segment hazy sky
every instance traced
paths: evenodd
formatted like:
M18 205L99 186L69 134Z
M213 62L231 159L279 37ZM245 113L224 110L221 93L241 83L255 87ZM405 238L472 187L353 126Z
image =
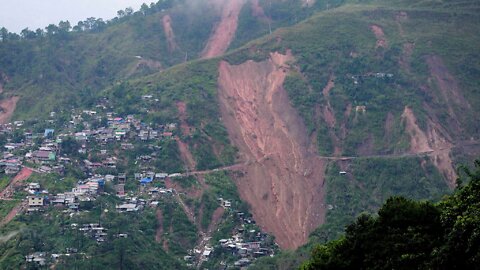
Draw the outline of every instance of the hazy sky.
M69 20L73 27L78 21L83 20L89 17L102 18L105 20L115 17L118 10L128 7L132 7L135 11L139 9L142 3L158 2L155 0L0 0L0 27L5 27L11 32L19 32L27 27L31 30L35 30L38 28L43 28L52 23L57 24L62 20Z

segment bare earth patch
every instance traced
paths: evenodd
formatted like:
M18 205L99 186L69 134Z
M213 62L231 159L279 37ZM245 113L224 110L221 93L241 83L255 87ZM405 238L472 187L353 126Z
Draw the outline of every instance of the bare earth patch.
M259 0L251 0L251 5L253 17L254 16L262 19L266 19L267 18L262 7L259 3Z
M219 96L222 118L232 141L239 149L240 153L247 165L244 170L245 176L236 180L241 197L251 205L253 214L259 225L265 230L274 234L281 248L293 249L305 243L310 232L324 222L325 208L323 203L324 193L323 187L325 163L318 158L315 152L310 151L310 143L303 121L290 103L288 96L282 85L289 70L287 62L293 60L292 54L283 55L278 53L272 53L270 59L260 62L248 61L239 65L231 65L224 61L219 64Z
M329 128L329 133L334 145L334 155L336 156L340 155L342 151L341 146L340 138L335 134L335 128L337 121L334 112L333 107L331 106L329 94L335 85L334 81L336 76L331 75L327 84L322 91L324 97L327 102L326 106L323 107L323 119L327 124Z
M171 25L172 24L171 19L171 18L167 13L162 19L162 23L165 35L166 35L169 52L171 52L175 51L178 47L175 41L175 37L173 29Z
M20 171L5 188L4 190L0 192L0 199L4 199L9 198L13 195L14 189L22 184L22 182L26 180L31 176L32 172L32 170L28 168L23 168Z
M457 114L454 108L460 108L463 110L471 110L471 106L464 96L457 81L454 77L448 70L441 58L435 55L431 55L426 58L427 65L428 65L431 76L434 80L440 92L440 94L447 107L449 114L455 121L459 122Z
M453 145L446 139L447 135L441 126L437 124L429 118L427 121L427 131L425 132L418 126L416 118L411 108L405 107L402 118L405 122L407 132L410 136L411 139L410 144L410 153L423 153L432 152L429 156L432 162L447 180L449 185L453 188L457 175L450 155Z
M242 7L245 3L245 0L226 0L223 2L222 15L221 20L215 27L202 54L202 58L212 58L220 55L224 53L228 48L235 35L237 29L238 23L238 17Z
M8 123L15 110L17 103L18 102L20 98L18 96L14 96L1 100L0 103L0 124L3 124Z
M376 43L376 48L382 47L383 48L387 48L388 44L388 42L386 38L383 30L380 26L376 25L371 25L370 28L371 30L374 34L377 40Z
M400 67L408 73L411 73L411 67L410 62L411 64L411 58L415 47L415 43L411 42L406 42L408 43L403 44L403 48L401 58L400 56L399 63Z

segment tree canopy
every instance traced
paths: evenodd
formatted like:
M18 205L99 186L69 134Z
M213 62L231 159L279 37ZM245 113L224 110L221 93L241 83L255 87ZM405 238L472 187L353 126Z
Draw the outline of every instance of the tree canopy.
M316 246L313 250L310 260L303 263L300 270L327 269L479 269L480 255L480 191L480 161L476 161L474 171L464 168L456 189L454 193L436 204L411 200L403 197L392 197L386 201L379 211L377 216L364 214L346 228L345 235L340 239ZM464 187L461 182L468 182Z

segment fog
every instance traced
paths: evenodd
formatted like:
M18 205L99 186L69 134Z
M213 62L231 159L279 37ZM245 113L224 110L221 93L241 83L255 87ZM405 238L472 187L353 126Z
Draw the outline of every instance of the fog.
M44 28L50 24L57 24L61 20L65 21L68 20L72 25L76 25L78 21L83 20L89 17L102 18L106 20L110 19L116 16L118 10L130 7L137 11L144 2L149 3L154 0L0 0L0 27L6 27L9 31L18 33L25 28L32 30L39 28Z

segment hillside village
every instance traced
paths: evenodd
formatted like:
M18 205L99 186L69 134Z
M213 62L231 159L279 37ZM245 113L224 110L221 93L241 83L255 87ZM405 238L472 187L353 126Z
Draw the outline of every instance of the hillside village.
M114 210L118 213L128 215L140 213L146 209L155 209L161 200L175 201L180 205L184 205L182 193L166 183L171 181L182 182L187 177L191 177L196 172L185 172L182 167L179 171L158 170L158 157L163 151L163 143L175 142L178 138L177 123L147 124L132 115L123 116L104 109L106 100L102 100L95 110L72 110L67 121L59 125L60 113L50 112L50 120L37 122L17 121L0 126L4 150L0 165L5 177L11 179L0 194L0 200L20 200L20 206L11 209L10 219L20 215L47 215L51 209L61 209L73 219L92 210L93 203L100 198L114 196L116 202ZM219 197L217 203L234 222L229 238L213 240L211 235L202 234L199 244L182 257L186 266L198 267L212 259L222 258L221 265L226 269L247 266L260 257L273 255L278 248L271 237L261 232L250 215L236 210L233 202ZM71 223L67 230L76 231L100 245L117 238L129 238L128 233L120 231L112 232L106 224L92 220L91 223ZM41 249L29 254L24 254L26 263L40 265L50 265L73 254L87 258L87 255L77 248L71 247L64 253L47 253ZM78 175L71 187L64 183L66 178L71 178L72 172ZM42 182L35 182L33 175L44 176ZM57 193L47 189L45 185L53 188Z

